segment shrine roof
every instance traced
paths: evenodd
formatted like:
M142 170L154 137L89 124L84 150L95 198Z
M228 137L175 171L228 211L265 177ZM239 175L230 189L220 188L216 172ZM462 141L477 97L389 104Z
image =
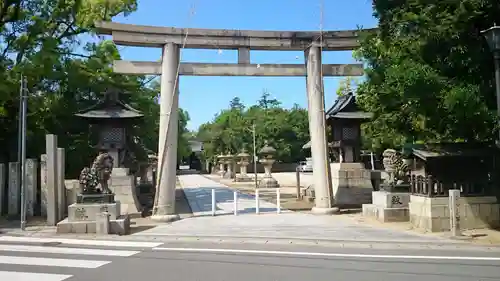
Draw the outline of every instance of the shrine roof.
M89 119L138 119L144 116L140 111L135 109L131 106L118 99L118 93L106 93L105 98L101 100L96 104L74 115L84 118Z
M463 143L438 143L420 144L416 144L412 145L411 149L413 155L425 161L432 158L438 158L453 157L457 158L462 157L473 157L490 156L498 152L498 148L494 144L488 143L483 143L479 142L469 143L461 142Z
M325 113L327 119L354 119L363 120L370 119L373 117L373 113L363 111L359 109L358 104L357 106L355 97L353 93L349 93L346 95L342 96L337 99L331 108L327 110L326 115Z

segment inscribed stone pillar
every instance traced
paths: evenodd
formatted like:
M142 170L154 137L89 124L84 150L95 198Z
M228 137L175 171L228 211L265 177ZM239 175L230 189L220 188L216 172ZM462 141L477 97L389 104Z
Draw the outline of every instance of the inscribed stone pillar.
M47 179L46 183L47 193L47 224L51 226L55 226L58 221L58 211L57 207L58 197L57 188L58 184L57 179L57 136L52 134L46 134L46 152L47 156L46 167L46 175Z
M158 183L153 214L151 219L157 221L166 222L179 219L179 215L175 213L176 164L177 160L178 111L178 74L177 72L180 61L180 50L178 45L172 43L168 43L164 45L162 57L162 64L160 106L159 140L158 159Z
M4 205L4 196L6 191L5 186L6 175L5 168L5 164L1 163L0 163L0 216L1 216L3 211Z
M65 148L57 148L57 162L56 160L57 166L57 203L58 217L58 221L64 220L67 208L66 201L65 175Z
M47 165L46 167L47 155L43 153L40 157L40 188L41 206L40 204L41 212L41 216L43 217L47 216L47 200L48 196L47 183Z
M309 126L311 141L311 149L314 179L315 201L315 206L312 210L313 213L324 214L334 213L339 210L336 208L332 208L333 199L332 194L332 185L326 137L325 102L324 99L323 78L321 72L322 68L321 51L319 46L313 45L305 52L306 67L307 71L307 81L306 79L308 101L309 117Z
M8 215L20 215L20 196L19 173L19 169L18 162L9 162L8 189Z
M38 164L36 159L26 159L26 186L25 184L26 197L25 201L26 203L26 216L35 216L35 208L37 201L37 186L38 172L37 168Z

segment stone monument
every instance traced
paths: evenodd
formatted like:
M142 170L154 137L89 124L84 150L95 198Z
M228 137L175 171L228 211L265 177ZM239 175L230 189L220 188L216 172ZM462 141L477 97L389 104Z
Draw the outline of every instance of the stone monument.
M259 188L279 188L279 185L276 179L273 178L272 173L272 166L275 161L274 156L276 151L273 147L269 146L267 140L264 146L259 152L260 158L259 163L263 164L265 172L263 177L259 183Z
M114 161L111 155L105 152L101 152L96 158L90 168L86 167L82 169L79 179L80 190L77 196L77 202L68 207L68 217L57 224L57 233L96 233L98 229L105 229L102 225L103 221L109 221L108 232L99 234L128 234L130 227L130 220L128 215L124 216L120 215L120 202L115 201L115 196L109 187L108 182L113 171Z
M254 180L248 176L247 171L247 166L249 165L250 161L250 154L246 153L245 149L242 149L241 153L238 154L237 157L239 160L238 164L240 168L240 173L236 175L235 180L237 182L249 182Z
M143 118L143 114L120 100L118 92L110 90L105 93L105 98L93 106L77 114L76 115L88 121L98 134L97 147L99 151L104 151L114 159L113 166L113 174L111 175L109 188L114 192L116 199L121 205L121 214L133 214L140 215L142 208L137 195L135 177L129 173L131 167L127 161L133 153L130 148L134 141L130 132L133 125Z
M410 197L409 170L408 162L403 159L402 155L395 150L391 149L386 149L383 154L383 161L385 170L389 176L388 181L381 184L380 187L380 191L372 191L372 204L363 204L363 216L372 217L382 222L400 222L409 221L409 207Z

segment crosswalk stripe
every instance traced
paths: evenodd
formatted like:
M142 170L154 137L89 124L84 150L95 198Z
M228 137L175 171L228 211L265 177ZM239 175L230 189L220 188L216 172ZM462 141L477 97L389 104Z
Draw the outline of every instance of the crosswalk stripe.
M113 256L126 257L141 253L138 251L114 250L95 249L81 248L52 247L44 246L15 245L10 245L0 244L0 251L23 252L51 253L52 254L66 254L83 255L106 256Z
M0 271L0 280L5 280L28 281L61 281L69 278L73 276L71 275L56 274L38 273L19 272L7 271Z
M86 260L74 259L46 258L32 257L9 256L0 256L0 264L21 265L49 266L60 267L83 268L96 268L105 265L111 262L109 261Z
M157 247L164 243L150 242L121 241L103 240L96 240L74 239L53 238L35 237L28 237L6 236L0 236L0 242L17 242L40 243L59 243L73 245L101 246L116 247L146 248L150 248Z

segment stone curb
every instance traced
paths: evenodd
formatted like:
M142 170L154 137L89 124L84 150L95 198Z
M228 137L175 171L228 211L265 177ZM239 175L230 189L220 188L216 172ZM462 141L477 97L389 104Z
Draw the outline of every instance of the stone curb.
M77 235L59 235L48 232L9 232L2 235L19 236L46 237L72 239L93 240L97 239L102 240L137 241L147 242L180 243L214 243L272 245L290 245L313 246L318 246L342 248L386 249L397 250L409 249L420 250L444 250L481 251L500 252L500 246L492 245L474 245L466 242L454 241L419 241L415 240L411 241L391 241L345 240L337 240L290 237L251 237L219 236L175 235L135 235L121 236Z

